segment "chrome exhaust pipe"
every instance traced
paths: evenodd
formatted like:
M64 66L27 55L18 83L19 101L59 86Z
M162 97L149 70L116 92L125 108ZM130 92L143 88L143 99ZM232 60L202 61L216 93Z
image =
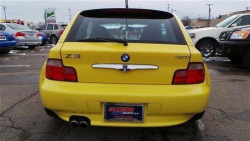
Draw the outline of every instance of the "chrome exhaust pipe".
M75 128L77 128L79 124L78 123L76 120L72 120L70 123L71 126Z
M79 124L80 127L83 128L87 128L89 126L87 122L85 121L80 121Z

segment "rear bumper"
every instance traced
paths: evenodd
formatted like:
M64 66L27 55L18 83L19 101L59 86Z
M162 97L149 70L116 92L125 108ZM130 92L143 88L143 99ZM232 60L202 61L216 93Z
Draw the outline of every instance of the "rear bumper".
M28 45L33 46L40 46L38 45L42 44L42 38L27 38L19 37L21 38L16 38L17 42L17 46L30 46Z
M11 49L13 49L16 45L16 41L1 41L0 44L0 50Z
M208 103L210 92L210 87L206 81L206 83L191 85L141 85L119 84L110 84L88 83L81 83L53 81L42 78L40 81L40 96L45 107L53 111L64 120L69 121L70 116L75 115L88 117L91 121L91 125L98 126L111 126L134 127L156 127L177 125L188 121L192 116L205 110ZM104 119L104 102L125 103L143 103L144 107L144 123L113 122L106 122Z

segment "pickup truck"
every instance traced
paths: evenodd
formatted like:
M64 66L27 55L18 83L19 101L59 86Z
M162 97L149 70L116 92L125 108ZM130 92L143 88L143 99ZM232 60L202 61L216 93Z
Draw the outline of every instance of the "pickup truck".
M250 25L249 27L236 29L230 31L222 32L219 37L218 41L219 43L222 47L222 53L228 57L231 61L236 62L243 63L246 68L250 70Z
M221 32L225 31L229 31L236 28L241 28L246 27L250 25L250 13L246 13L248 14L242 14L234 15L224 20L218 24L214 27L210 27L204 28L187 30L191 38L193 43L198 50L202 53L204 57L211 57L215 55L220 49L219 50L220 47L217 41Z

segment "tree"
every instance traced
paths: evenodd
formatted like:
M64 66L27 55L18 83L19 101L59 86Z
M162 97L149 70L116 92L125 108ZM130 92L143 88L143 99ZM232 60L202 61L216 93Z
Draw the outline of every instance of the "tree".
M183 25L186 26L190 25L191 21L191 20L188 16L184 16L181 21L182 21Z

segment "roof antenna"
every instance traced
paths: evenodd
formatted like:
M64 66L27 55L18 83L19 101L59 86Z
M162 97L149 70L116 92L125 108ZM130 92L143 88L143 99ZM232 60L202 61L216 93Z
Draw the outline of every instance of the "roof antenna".
M125 0L125 8L128 9L129 8L128 5L128 0Z

